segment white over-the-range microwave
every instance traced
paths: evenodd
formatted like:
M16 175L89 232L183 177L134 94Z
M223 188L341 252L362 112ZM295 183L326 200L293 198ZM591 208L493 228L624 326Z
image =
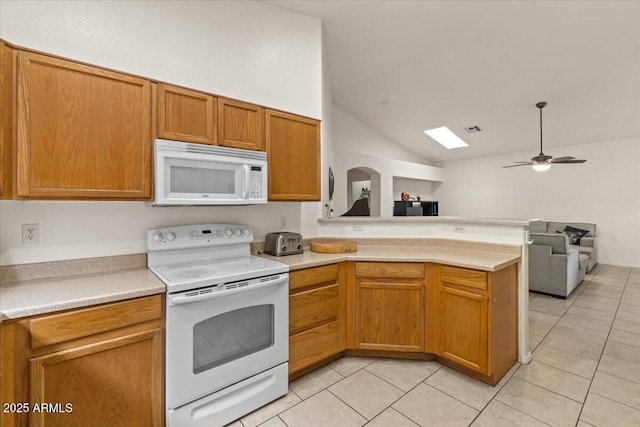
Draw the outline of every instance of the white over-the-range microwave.
M267 203L267 166L266 153L262 152L157 139L154 144L155 192L154 206L200 205L239 205Z

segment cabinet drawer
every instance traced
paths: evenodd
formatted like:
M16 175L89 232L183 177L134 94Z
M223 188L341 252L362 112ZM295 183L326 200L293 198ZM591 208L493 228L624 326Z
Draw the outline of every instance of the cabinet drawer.
M338 263L330 265L294 271L290 273L290 293L311 286L326 283L335 283L338 279Z
M339 353L341 351L339 339L339 331L338 322L333 322L326 325L320 326L290 337L289 362L289 373L291 374L314 364L315 363Z
M290 297L290 336L307 329L338 320L338 284L298 293Z
M46 346L96 334L148 321L163 318L162 295L153 296L104 305L36 318L30 321L31 343L31 348L35 349Z
M405 279L418 278L425 278L425 265L421 263L392 263L370 262L358 262L355 267L356 271L356 277L368 277L401 278Z
M487 273L482 271L472 270L458 267L446 266L442 265L440 268L440 278L441 282L459 285L477 289L487 290Z

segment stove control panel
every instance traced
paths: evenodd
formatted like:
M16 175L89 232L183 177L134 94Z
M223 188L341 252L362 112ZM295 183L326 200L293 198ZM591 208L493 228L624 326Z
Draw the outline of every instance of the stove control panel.
M195 247L210 246L217 246L246 243L247 245L253 241L253 233L249 226L237 224L200 224L202 225L181 226L148 230L147 235L147 243L149 251Z

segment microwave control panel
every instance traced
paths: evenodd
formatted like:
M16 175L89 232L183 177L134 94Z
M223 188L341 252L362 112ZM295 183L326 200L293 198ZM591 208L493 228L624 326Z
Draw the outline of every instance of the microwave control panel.
M263 167L259 166L251 166L250 174L249 187L249 199L265 199L265 185L264 181L265 171Z

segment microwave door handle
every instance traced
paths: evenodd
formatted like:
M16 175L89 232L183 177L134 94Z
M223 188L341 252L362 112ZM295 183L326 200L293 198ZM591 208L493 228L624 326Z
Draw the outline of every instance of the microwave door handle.
M284 275L282 278L276 279L253 285L225 290L213 292L206 294L194 296L178 296L170 297L169 302L171 306L183 304L193 303L205 300L215 299L224 297L244 292L250 292L268 287L274 287L288 282L288 275Z
M243 166L244 170L244 190L243 199L248 201L249 197L250 185L250 167L249 165L245 165Z

